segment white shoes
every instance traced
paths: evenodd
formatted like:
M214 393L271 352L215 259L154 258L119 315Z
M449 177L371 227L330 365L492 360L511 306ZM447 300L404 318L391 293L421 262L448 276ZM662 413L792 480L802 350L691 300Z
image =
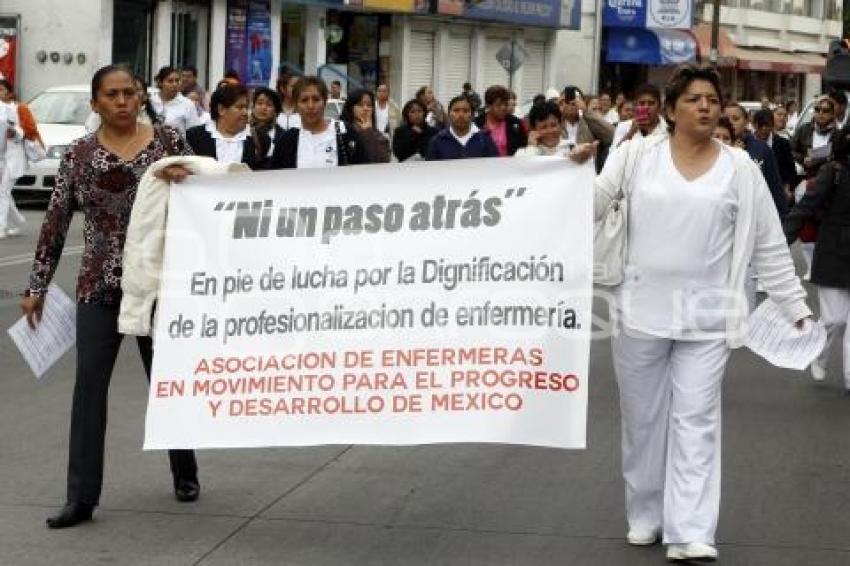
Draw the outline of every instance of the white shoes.
M634 546L649 546L655 544L659 539L659 533L657 529L645 530L632 528L627 532L627 543Z
M685 544L671 544L667 546L666 557L668 561L685 561L708 562L714 562L718 558L718 553L715 547L704 543L693 542Z
M827 369L819 364L817 358L810 364L810 369L812 376L815 381L820 382L825 380L827 376Z

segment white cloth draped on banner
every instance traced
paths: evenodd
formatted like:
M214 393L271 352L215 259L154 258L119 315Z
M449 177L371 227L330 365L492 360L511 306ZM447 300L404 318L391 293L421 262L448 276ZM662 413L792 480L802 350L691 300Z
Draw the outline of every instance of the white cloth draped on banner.
M579 166L558 157L361 166L326 170L297 170L192 178L171 191L160 297L154 334L155 352L144 442L147 449L362 444L412 444L446 442L489 442L572 448L585 447L586 414L592 294L592 165Z

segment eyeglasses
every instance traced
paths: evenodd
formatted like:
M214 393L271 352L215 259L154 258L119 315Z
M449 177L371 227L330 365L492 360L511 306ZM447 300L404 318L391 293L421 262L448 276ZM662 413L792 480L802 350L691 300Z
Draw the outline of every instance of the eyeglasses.
M815 107L814 110L815 113L834 113L834 109L829 107Z

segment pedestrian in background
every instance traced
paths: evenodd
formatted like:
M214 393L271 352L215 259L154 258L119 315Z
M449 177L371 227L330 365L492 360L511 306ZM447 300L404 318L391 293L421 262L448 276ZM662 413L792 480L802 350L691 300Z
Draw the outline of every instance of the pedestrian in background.
M121 291L123 245L140 178L152 163L170 155L190 155L191 151L178 131L168 126L140 124L137 119L140 101L132 73L121 66L108 66L96 71L91 84L92 107L101 117L101 128L73 142L61 160L56 182L42 226L29 283L21 305L30 327L35 328L40 321L47 292L61 257L74 208L78 207L84 217L85 245L77 284L76 375L71 416L66 504L59 513L47 520L49 528L66 528L91 519L102 490L108 390L113 369L123 337L117 330ZM169 450L175 497L180 501L196 501L200 490L194 453L189 450ZM151 337L138 337L137 342L146 375L149 380L152 358ZM174 180L182 179L180 172L173 172Z
M431 140L426 157L427 160L448 160L487 157L499 157L499 151L488 133L479 129L472 120L472 107L470 102L463 94L453 98L449 104L449 123L448 127L438 132Z
M281 115L282 107L281 99L276 92L266 87L260 87L254 90L252 97L250 126L251 130L251 138L254 144L255 169L274 169L274 164L280 162L283 149L283 136L285 131L277 122L277 118Z
M193 66L185 66L180 69L180 85L181 93L188 98L191 98L189 94L194 93L196 96L196 104L200 107L203 112L208 110L206 98L207 94L205 90L197 81L197 68Z
M462 94L468 98L469 98L473 111L473 115L477 115L482 107L482 101L481 97L473 88L472 84L469 82L465 82L462 87Z
M159 90L151 95L150 99L153 107L163 124L176 128L182 135L190 128L200 125L201 121L194 104L180 92L180 74L178 70L168 65L160 69L156 76L156 83Z
M589 111L585 107L582 93L576 86L566 86L560 97L560 107L563 119L563 136L567 143L574 147L578 145L599 142L596 157L596 168L597 172L601 171L612 143L614 134L614 127L607 123L602 116L597 113Z
M620 121L619 113L616 108L613 107L612 102L611 93L603 91L599 96L599 112L608 123L614 126Z
M303 76L294 84L293 93L301 120L301 127L288 129L281 140L282 152L272 161L271 168L327 168L368 163L368 157L363 142L358 133L343 122L325 118L325 109L329 94L327 86L323 80L314 76Z
M634 116L634 103L630 100L624 100L618 105L617 110L619 117L618 126L620 122L624 122L633 120Z
M763 141L755 137L750 128L749 116L746 110L739 104L735 102L729 102L723 110L735 129L736 142L739 142L757 165L762 173L773 197L775 208L780 217L785 215L788 210L788 197L784 188L775 156L772 149ZM770 114L770 109L765 111Z
M821 95L815 102L813 120L796 128L791 141L792 153L796 162L802 167L805 184L799 187L795 196L796 200L800 200L806 191L814 189L814 179L821 166L828 162L832 149L832 138L836 131L835 108L835 103L830 97ZM818 238L817 233L818 222L816 217L810 217L800 232L801 250L806 266L805 280L810 278L815 244Z
M417 100L413 99L406 103L402 111L402 125L397 128L392 137L393 152L398 162L424 160L427 153L429 143L438 130L425 123L425 110Z
M395 102L391 99L388 85L384 84L379 84L376 90L376 102L375 107L376 125L376 129L387 137L391 139L392 135L401 123L401 112Z
M510 100L511 92L503 86L495 85L488 88L485 92L485 113L477 117L474 122L478 129L485 130L495 144L500 156L513 156L519 148L524 147L527 143L527 136L520 120L510 112Z
M368 162L373 163L386 163L390 161L390 144L386 136L376 128L375 103L374 94L370 91L363 89L358 89L349 94L341 114L341 118L347 126L357 133L362 141Z
M736 141L734 128L729 120L726 116L721 116L718 120L718 122L714 129L713 138L728 146L735 146Z
M26 172L29 163L28 152L24 144L32 144L34 151L40 154L38 158L43 158L45 149L34 117L26 105L15 101L13 84L4 79L0 79L0 239L18 235L26 220L16 207L12 192L16 180Z
M440 102L435 98L433 90L430 86L422 86L417 91L415 97L426 110L426 122L431 126L438 129L442 129L446 124L446 114Z
M529 121L530 129L528 137L528 145L518 150L514 156L553 156L566 157L573 147L562 136L562 116L558 104L553 101L545 101L538 104L533 105L529 113Z
M620 144L637 136L642 137L658 134L664 135L667 131L667 126L664 118L661 114L662 102L660 89L655 85L646 83L640 86L635 91L633 107L634 117L628 120L622 119L617 126L613 136L612 148L618 148Z
M801 328L810 312L762 174L746 153L712 139L722 110L719 74L715 70L687 65L676 70L666 88L665 109L671 134L634 138L612 154L595 183L595 217L601 220L621 189L630 202L624 282L616 289L619 328L612 340L622 419L622 465L626 489L627 541L634 545L651 545L661 537L669 560L716 560L715 534L720 506L721 384L731 348L743 346L748 312L744 289L748 263L752 263L766 291L780 306L787 320Z
M846 126L833 137L833 163L823 165L814 179L812 189L806 192L784 220L783 225L789 244L795 241L807 223L815 219L819 219L816 243L814 247L810 280L817 287L821 321L827 328L827 340L821 355L811 364L810 371L815 381L823 381L827 376L832 347L837 342L842 342L843 384L846 393L850 396L850 336L847 332L847 326L850 321L850 244L850 154L850 126Z
M226 85L218 88L213 92L210 102L211 114L211 121L206 124L190 128L186 133L186 140L196 155L210 157L221 163L244 163L253 169L258 167L258 161L265 156L256 154L255 140L251 136L251 131L248 125L249 116L248 89L242 85Z
M277 120L278 125L285 130L292 128L297 128L301 126L300 116L299 116L293 94L293 88L299 77L296 75L287 75L285 74L278 78L276 85L277 93L281 101L281 110Z

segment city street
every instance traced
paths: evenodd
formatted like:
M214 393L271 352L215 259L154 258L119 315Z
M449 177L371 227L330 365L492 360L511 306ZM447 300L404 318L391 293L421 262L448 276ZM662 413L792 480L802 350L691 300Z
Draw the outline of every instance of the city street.
M639 566L665 564L663 547L636 548L627 546L620 459L619 411L609 343L601 340L592 344L587 451L571 451L499 445L446 445L395 447L336 446L202 451L198 456L202 490L199 502L186 504L174 500L166 454L141 451L147 386L134 340L126 340L116 367L111 391L104 492L93 522L63 531L48 531L43 521L64 503L69 418L74 377L74 355L70 352L40 381L35 380L4 330L0 350L0 566L150 565L405 565ZM828 380L817 385L807 373L775 369L745 349L733 353L724 386L723 499L718 539L721 565L830 566L850 565L850 398L840 384L837 349ZM5 330L20 316L18 293L25 288L43 210L29 209L23 236L0 241L0 322ZM82 246L82 222L76 217L55 282L72 295Z

